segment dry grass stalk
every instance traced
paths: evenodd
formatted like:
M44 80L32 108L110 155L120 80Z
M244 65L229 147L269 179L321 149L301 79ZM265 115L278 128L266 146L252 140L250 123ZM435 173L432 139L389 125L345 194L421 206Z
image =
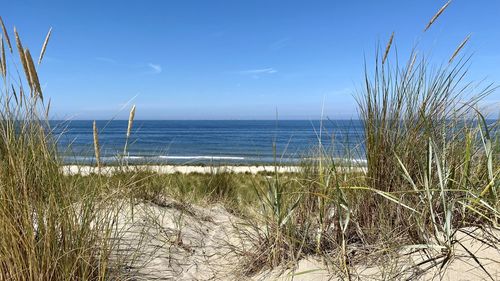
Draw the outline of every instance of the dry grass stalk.
M128 144L128 140L130 136L132 127L133 126L133 122L135 115L136 106L134 104L133 107L131 109L129 116L128 124L126 136L126 140L124 148L124 156L126 153Z
M407 70L404 75L405 75L404 78L405 80L409 78L409 74L410 76L413 72L413 69L415 65L417 58L417 53L416 51L412 51L412 53L410 63L407 69Z
M0 17L0 21L1 27L3 31L3 33L7 42L7 44L11 53L13 52L9 37L3 21L1 15Z
M98 168L102 167L101 166L100 157L100 150L98 138L98 130L96 125L96 121L94 119L93 126L93 134L94 146L96 162Z
M38 97L24 95L25 80L20 73L18 81L5 80L0 100L0 183L0 280L93 280L126 279L114 276L122 274L117 270L112 273L111 268L120 267L122 258L111 260L111 251L115 242L115 220L119 207L104 206L104 200L96 189L87 189L88 183L82 185L65 176L61 171L62 162L57 149L57 141L48 118L50 107L50 100L48 105L37 103ZM39 88L35 66L28 50L23 47L16 32L17 46L24 69L31 86ZM17 71L15 60L0 66L9 76ZM2 37L1 42L4 51L0 58L4 57L7 48ZM94 181L101 190L103 182L99 180Z
M29 76L30 77L28 68L24 51L23 45L22 45L20 37L15 27L14 28L14 32L16 41L16 45L19 53L21 63L23 67L25 73L28 80L30 80Z
M45 113L45 117L48 121L49 118L49 115L51 103L51 98L49 98L49 100L47 104Z
M19 105L21 105L22 107L24 95L24 90L22 86L23 85L20 85L19 90Z
M29 85L32 91L32 95L34 91L34 82L33 77L31 73L29 63L27 62L27 58L29 54L29 50L27 49L26 49L22 52L24 53L24 57L26 65L26 72L25 74L27 79L29 83Z
M469 40L471 36L470 33L461 43L456 49L451 57L450 56L449 63L451 63L458 54L466 44Z
M382 64L384 64L389 53L393 40L394 36L394 32L393 31L386 47L384 55L382 62Z
M428 30L437 19L445 10L449 5L451 2L451 0L449 0L446 4L441 7L438 11L431 19L427 25L424 31L424 32Z
M16 102L16 104L19 104L19 101L17 93L13 85L11 83L11 86L12 92Z
M6 79L6 69L7 71L6 64L5 50L4 45L3 38L0 38L0 45L1 53L0 64L2 76Z
M46 50L46 48L50 38L52 30L52 27L51 27L48 32L47 34L41 50L38 62L38 66L40 64L43 58L44 54Z
M43 97L42 93L41 88L36 70L33 60L29 51L29 49L25 49L25 56L27 67L27 69L29 73L29 79L31 84L32 92L33 90L33 94L36 98L38 96L43 102Z
M411 74L412 71L417 58L417 53L414 53L411 60L410 67L409 65L408 72L410 72Z
M127 138L130 137L132 127L133 123L133 122L135 115L136 106L134 104L130 112L129 116L127 132Z

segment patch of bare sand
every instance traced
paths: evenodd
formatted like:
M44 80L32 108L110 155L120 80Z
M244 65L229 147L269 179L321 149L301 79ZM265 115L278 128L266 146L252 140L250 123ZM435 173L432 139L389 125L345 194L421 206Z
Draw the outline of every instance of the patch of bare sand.
M233 280L238 274L237 265L241 256L240 251L245 249L245 245L236 225L241 222L222 207L217 205L207 208L185 205L169 199L161 199L154 202L145 202L134 205L125 205L118 219L119 236L113 258L117 259L126 264L124 271L127 276L134 280Z

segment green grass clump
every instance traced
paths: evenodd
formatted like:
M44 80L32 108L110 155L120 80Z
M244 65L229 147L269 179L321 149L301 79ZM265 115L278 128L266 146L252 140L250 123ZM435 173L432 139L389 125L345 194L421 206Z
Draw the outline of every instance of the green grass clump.
M310 254L320 255L330 262L347 278L351 277L350 266L356 259L351 252L372 250L377 245L397 249L406 244L410 249L426 251L426 255L435 256L429 260L442 267L453 258L456 232L468 226L480 227L485 231L498 225L500 217L499 186L498 122L487 121L479 108L479 103L496 89L491 84L481 89L466 80L469 58L457 58L460 51L470 38L464 39L445 66L434 69L426 59L412 52L406 65L392 64L388 56L394 38L393 34L383 54L376 56L373 72L366 67L363 89L357 95L359 118L363 122L365 135L364 143L367 167L348 167L327 153L319 137L318 149L313 161L304 165L302 174L289 181L277 173L266 189L257 191L261 205L261 217L256 224L259 234L254 261L253 268L271 267L296 261ZM446 4L431 21L427 29L445 9ZM295 181L296 187L288 186ZM478 260L478 267L483 267Z
M115 214L95 192L78 193L79 187L75 181L70 181L62 174L55 145L47 119L48 107L44 100L35 66L28 49L23 48L19 34L15 32L16 43L28 88L22 85L24 79L8 68L16 62L6 63L4 39L1 39L1 61L4 86L0 98L0 280L95 280L106 279L112 276L110 257L112 243L110 238L113 234L113 218ZM9 37L2 21L5 38L11 52ZM41 51L40 62L48 42L48 36Z
M204 178L200 188L202 188L201 193L206 194L207 198L210 202L226 202L226 204L236 206L238 205L238 197L236 193L236 187L235 176L230 173L219 168L214 168L215 170L211 173L209 177Z

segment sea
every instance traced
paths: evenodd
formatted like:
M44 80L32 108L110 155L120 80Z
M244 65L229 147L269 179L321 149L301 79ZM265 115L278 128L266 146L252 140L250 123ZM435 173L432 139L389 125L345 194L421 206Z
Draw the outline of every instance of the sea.
M236 165L265 164L295 164L318 156L318 151L335 158L349 159L353 161L364 162L363 126L360 120L187 120L134 120L126 151L124 151L128 121L124 120L103 121L96 121L101 161L110 164L122 161L139 164L178 164L182 165L213 164L232 164ZM58 149L64 162L68 164L90 164L95 163L93 139L93 120L72 120L70 121L52 121L51 126L58 145Z

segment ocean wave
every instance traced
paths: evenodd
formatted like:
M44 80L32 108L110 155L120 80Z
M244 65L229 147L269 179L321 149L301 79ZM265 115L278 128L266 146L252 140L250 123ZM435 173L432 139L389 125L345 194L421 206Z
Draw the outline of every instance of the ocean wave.
M203 155L195 156L177 156L161 155L139 156L130 155L128 156L104 156L99 159L106 161L107 160L111 160L124 159L131 160L154 159L162 159L169 160L167 159L176 160L245 160L245 157L235 156L207 156ZM64 159L95 159L95 156L63 156Z
M163 155L159 156L156 156L157 158L162 159L181 160L245 160L245 157L231 156L181 156L172 156Z
M240 163L274 163L276 160L280 163L299 163L302 161L319 161L324 160L324 158L314 157L285 157L278 159L274 159L274 157L263 157L235 156L223 155L219 156L207 155L147 155L109 156L107 155L100 158L102 163L118 163L122 161L127 161L131 163L194 163L198 162L203 163L217 162ZM65 163L91 163L95 162L95 156L80 156L82 155L68 156L66 155L61 157ZM367 159L351 158L339 158L330 159L341 165L354 165L367 166Z
M131 160L135 160L146 159L146 157L144 156L124 156L121 158ZM115 158L116 160L116 157Z

